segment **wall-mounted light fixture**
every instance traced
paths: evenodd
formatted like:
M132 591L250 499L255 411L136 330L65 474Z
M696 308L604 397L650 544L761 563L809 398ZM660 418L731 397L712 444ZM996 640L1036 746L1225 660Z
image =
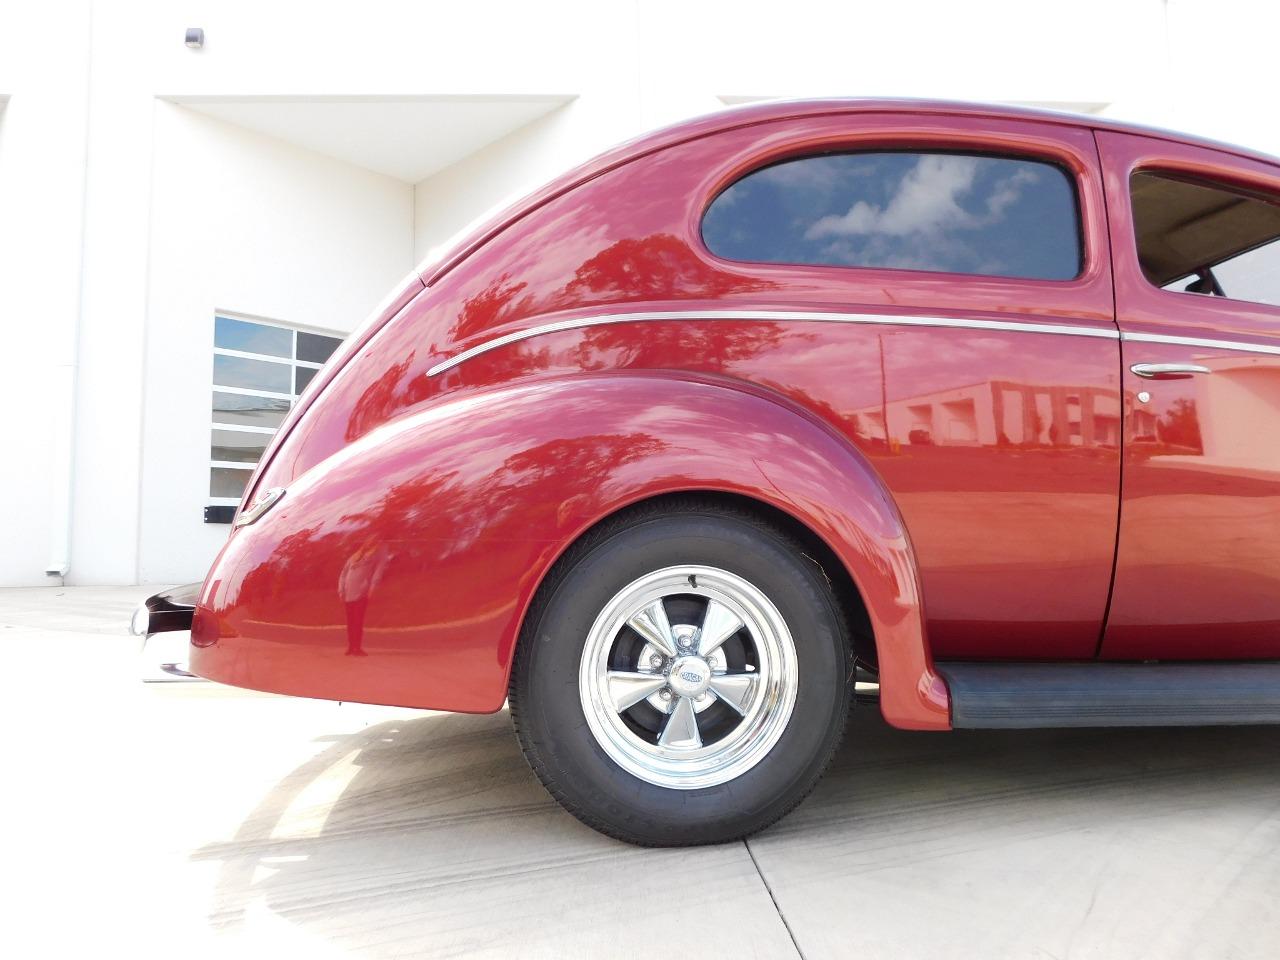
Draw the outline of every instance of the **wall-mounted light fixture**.
M204 32L202 28L195 27L186 29L185 38L185 45L190 48L194 49L198 49L202 48L204 41Z

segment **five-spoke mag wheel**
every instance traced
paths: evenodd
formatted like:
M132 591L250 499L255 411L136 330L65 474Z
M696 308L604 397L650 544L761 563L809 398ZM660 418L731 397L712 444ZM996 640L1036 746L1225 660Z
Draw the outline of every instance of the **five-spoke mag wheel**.
M761 759L785 728L796 698L796 654L791 634L777 609L757 587L729 571L702 565L682 565L656 570L625 586L602 610L588 634L582 653L579 689L585 716L601 747L622 767L645 781L670 788L691 789L722 783L742 774Z

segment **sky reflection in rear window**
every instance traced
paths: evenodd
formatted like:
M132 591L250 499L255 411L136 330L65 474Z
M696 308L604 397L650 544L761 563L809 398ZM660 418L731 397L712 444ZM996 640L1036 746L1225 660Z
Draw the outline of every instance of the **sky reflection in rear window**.
M1021 278L1067 280L1080 272L1080 242L1074 189L1065 171L1045 162L949 153L874 152L811 157L780 163L751 173L726 189L711 203L702 225L704 241L714 254L735 261L906 269Z

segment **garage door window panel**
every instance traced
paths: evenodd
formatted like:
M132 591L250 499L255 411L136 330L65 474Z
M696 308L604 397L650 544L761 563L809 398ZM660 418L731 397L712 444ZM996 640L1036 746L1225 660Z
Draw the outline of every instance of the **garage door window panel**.
M342 340L338 338L262 321L219 316L215 317L209 492L213 505L221 508L238 502L257 463L291 407Z

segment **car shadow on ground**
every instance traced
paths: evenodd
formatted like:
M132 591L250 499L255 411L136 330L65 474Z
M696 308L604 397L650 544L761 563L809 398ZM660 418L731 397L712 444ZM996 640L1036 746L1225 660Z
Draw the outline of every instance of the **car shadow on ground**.
M526 954L576 945L582 952L617 950L617 937L649 908L637 878L680 874L688 884L719 882L721 920L732 925L734 890L755 905L758 881L741 844L685 851L638 849L607 839L582 826L549 798L524 762L505 712L491 716L434 715L378 724L339 739L279 781L229 840L195 851L194 860L221 862L209 920L215 929L232 931L263 909L350 953L364 956L498 954L518 943ZM788 883L811 887L945 859L958 851L979 852L1075 833L1087 845L1092 824L1133 824L1249 812L1262 801L1273 814L1280 787L1280 728L1019 731L901 732L885 726L874 706L858 706L838 757L813 796L798 811L750 843L767 875L775 861L778 902L786 909Z

